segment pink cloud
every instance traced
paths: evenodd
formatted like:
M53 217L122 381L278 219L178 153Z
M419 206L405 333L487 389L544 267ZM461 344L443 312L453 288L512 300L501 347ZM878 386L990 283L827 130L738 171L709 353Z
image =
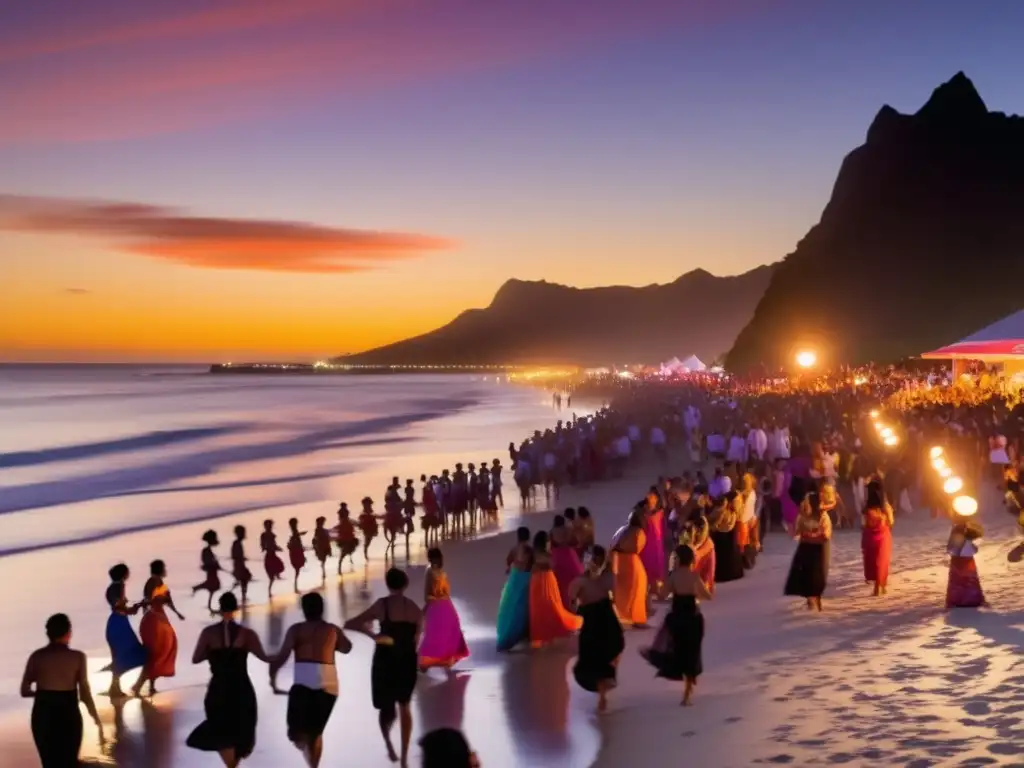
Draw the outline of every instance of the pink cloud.
M308 273L342 273L372 269L384 263L454 246L449 239L420 234L343 229L296 222L188 216L169 208L137 203L111 203L0 195L0 230L41 233L85 235L103 239L122 252L141 255L196 268Z
M547 0L538 3L521 0L380 0L371 4L332 0L260 1L250 6L235 2L222 9L0 46L0 60L20 60L12 75L0 80L0 103L4 103L4 118L0 123L0 142L21 143L127 138L185 130L262 115L306 103L339 101L388 88L515 65L649 32L676 23L703 24L766 6L757 0Z

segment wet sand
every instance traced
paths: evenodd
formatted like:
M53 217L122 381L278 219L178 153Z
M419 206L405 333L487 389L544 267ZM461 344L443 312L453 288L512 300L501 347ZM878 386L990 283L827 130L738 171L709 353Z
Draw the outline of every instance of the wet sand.
M202 705L208 668L189 663L199 629L212 621L205 609L205 593L190 597L191 585L201 580L196 543L208 522L129 534L103 541L0 558L0 583L11 585L31 578L31 588L10 592L1 624L4 641L0 655L0 737L7 751L4 766L37 765L28 725L30 704L17 698L18 683L27 653L43 643L42 623L51 612L68 611L75 625L73 645L89 654L94 692L106 690L110 676L99 671L110 659L104 642L106 569L120 557L134 568L128 591L134 596L145 580L144 565L158 554L168 563L170 588L187 621L174 621L179 643L177 677L162 682L153 701L131 700L115 708L106 696L97 698L109 743L101 747L92 723L86 723L83 757L95 764L155 768L220 764L214 755L198 753L184 746L187 735L203 718ZM504 558L513 541L509 530L521 522L534 528L549 527L552 511L519 513L517 500L505 499L509 505L498 527L477 538L445 543L446 566L472 654L452 679L437 671L421 677L413 703L415 739L436 726L463 728L485 766L586 767L597 759L600 741L592 698L570 683L575 641L541 652L496 653L494 630L498 600L504 581ZM371 640L355 634L353 653L339 659L341 694L325 736L325 764L367 767L389 765L370 701ZM264 665L252 659L249 667L260 703L257 749L246 766L299 765L301 759L285 736L286 697L271 693ZM337 561L328 560L328 582L323 587L329 620L341 623L384 594L382 548L379 538L371 552L371 562L338 580L332 573ZM558 507L583 504L590 507L603 531L621 522L634 499L657 471L640 465L622 480L564 492ZM250 586L251 605L242 620L259 633L267 649L277 649L288 626L301 618L290 580L276 583L273 603L266 604L265 579ZM265 516L281 521L294 514L305 521L330 512L321 505L301 505L220 519L212 524L222 534L221 557L225 563L229 547L225 533L240 521L253 533ZM424 569L419 531L409 554L410 596L421 601ZM321 588L318 565L308 564L299 583L302 590ZM282 688L290 682L290 664L279 674ZM252 539L246 547L252 559L259 549ZM406 567L406 554L400 545L397 564ZM258 579L262 576L262 562L250 565Z

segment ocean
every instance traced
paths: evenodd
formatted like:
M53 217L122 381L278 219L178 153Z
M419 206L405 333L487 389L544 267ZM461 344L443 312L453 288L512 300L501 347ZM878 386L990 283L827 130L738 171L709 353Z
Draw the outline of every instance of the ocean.
M213 376L196 367L93 366L2 366L0 378L0 556L96 540L120 534L303 504L322 503L321 513L332 519L338 501L346 500L354 511L364 495L380 502L392 476L418 479L456 464L500 459L508 466L507 444L556 421L549 396L540 391L481 376Z

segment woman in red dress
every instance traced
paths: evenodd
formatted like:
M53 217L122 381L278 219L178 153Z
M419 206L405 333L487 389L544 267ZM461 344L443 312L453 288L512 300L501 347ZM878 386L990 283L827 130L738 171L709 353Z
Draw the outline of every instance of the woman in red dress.
M264 525L264 530L260 540L260 546L264 554L264 564L266 573L268 577L268 599L272 597L272 589L274 581L280 579L285 569L284 564L278 553L282 551L276 540L276 536L273 532L273 520L265 520Z
M886 594L892 547L891 529L894 522L894 513L892 508L886 501L881 483L874 479L867 486L865 507L862 514L862 547L865 581L874 584L874 596Z
M299 593L298 581L300 573L306 562L305 548L301 537L307 534L298 530L298 521L296 517L289 520L290 536L287 545L290 563L293 569L294 573L293 587L296 594Z
M144 597L145 613L140 625L140 638L146 651L146 661L139 678L133 687L133 694L138 697L144 684L148 681L150 697L156 693L155 685L156 679L174 676L176 671L177 637L166 611L170 609L181 621L185 618L175 607L169 590L164 582L166 575L166 567L162 559L151 562L151 576L144 586Z

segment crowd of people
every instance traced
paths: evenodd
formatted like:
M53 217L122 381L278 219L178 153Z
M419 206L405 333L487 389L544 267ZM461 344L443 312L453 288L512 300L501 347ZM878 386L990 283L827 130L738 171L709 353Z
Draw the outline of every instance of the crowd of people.
M712 377L682 380L600 382L613 405L588 418L573 418L508 449L511 466L524 508L532 505L541 489L549 501L557 501L560 488L619 477L640 454L662 463L664 470L605 548L595 541L594 522L586 507L565 509L545 531L520 527L506 561L507 579L500 598L496 632L498 650L507 651L524 642L536 649L578 633L577 684L598 695L598 711L605 711L625 644L623 626L646 627L655 600L670 604L660 629L643 654L660 676L683 683L682 704L689 705L702 667L704 621L698 604L718 596L720 585L743 578L754 568L766 537L782 531L798 540L783 591L821 612L828 581L831 540L836 529L860 527L865 580L878 598L888 593L893 523L916 506L952 519L947 608L983 606L985 600L973 557L982 531L976 520L954 513L929 465L937 445L961 470L964 483L1001 482L1009 506L1024 517L1020 479L1024 408L1000 389L963 399L959 388L891 371L846 372L834 377L767 383ZM418 500L413 480L389 485L380 517L367 497L356 523L343 502L333 530L319 517L308 550L298 520L289 520L288 557L297 580L312 550L326 579L326 561L337 552L338 574L362 542L364 555L382 525L392 563L396 539L414 532L418 510L429 562L423 607L406 595L408 576L392 566L385 577L388 594L340 628L323 620L323 597L313 592L301 597L304 620L291 628L276 653L265 652L257 635L235 620L252 581L245 552L246 528L237 526L231 550L233 587L222 592L217 532L207 531L200 560L206 578L192 590L209 592L208 606L218 619L200 634L192 662L211 665L205 720L187 739L194 749L218 752L225 765L236 766L255 748L256 698L245 663L250 655L268 664L272 688L281 665L294 658L294 681L288 693L288 735L312 766L320 764L323 732L337 697L335 654L351 650L346 629L373 637L372 698L389 758L407 764L412 727L410 704L418 674L432 668L450 669L469 654L438 544L449 535L466 532L502 506L502 463L495 461L423 478ZM108 590L111 697L122 697L121 676L139 668L133 695L176 673L177 641L170 615L181 617L166 584L166 566L156 559L138 603L127 598L128 566L111 567ZM48 645L31 655L22 686L22 695L35 697L32 728L44 767L75 765L82 732L79 699L98 723L82 653L70 650L71 619L60 613L47 622ZM472 758L461 734L431 734L422 741L425 765L463 766ZM285 571L272 520L266 520L260 542L269 591ZM882 443L871 431L879 410L890 414L902 433L897 445ZM670 474L669 446L687 458L686 470ZM429 755L445 748L467 756L431 764ZM908 390L930 390L928 398L907 399ZM400 723L400 749L393 747L391 730ZM137 636L129 618L143 611Z

